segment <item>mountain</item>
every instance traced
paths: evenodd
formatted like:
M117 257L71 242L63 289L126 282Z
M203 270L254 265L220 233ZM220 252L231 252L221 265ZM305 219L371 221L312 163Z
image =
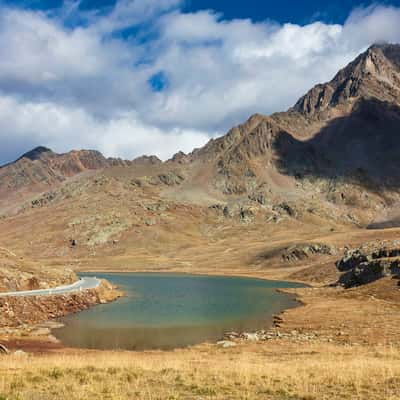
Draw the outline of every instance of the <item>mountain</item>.
M109 167L114 166L123 166L130 165L131 162L113 158L105 158L99 151L89 150L71 151L64 154L58 154L43 146L39 146L24 154L14 162L5 165L0 168L0 206L5 203L10 203L7 198L12 197L13 203L19 199L24 199L36 193L39 193L61 183L70 178L85 173L89 173Z
M398 103L400 94L400 58L399 45L386 45L373 45L366 52L362 54L346 67L337 73L333 80L325 84L317 85L298 101L292 110L312 119L328 119L335 115L331 111L339 107L343 110L350 111L355 101L361 98L367 99L374 98L383 102L391 102Z
M93 150L87 150L73 151L63 154L58 154L43 146L39 146L28 152L23 155L14 162L6 165L0 168L0 188L6 186L10 189L18 189L22 187L40 183L52 184L81 173L92 170L96 170L112 166L119 166L128 165L131 163L120 159L110 158L105 158L100 152Z
M400 141L400 45L374 45L339 72L327 83L316 85L288 110L268 116L256 114L224 135L189 153L178 152L165 163L154 156L143 156L130 161L105 157L97 151L83 150L60 154L41 146L29 151L13 162L0 167L0 291L53 287L75 281L77 272L136 272L141 271L251 276L282 281L301 281L317 287L296 290L305 306L286 311L274 320L280 332L289 332L293 340L336 340L342 343L363 343L364 335L373 343L396 343L398 330L393 319L399 298L398 280L400 219ZM90 294L80 296L2 300L0 322L3 326L17 326L83 309L106 298ZM338 282L350 285L371 282L366 285L342 290L331 285ZM375 331L360 331L360 327L378 326ZM389 336L382 337L382 323Z
M149 264L156 256L158 265L174 265L177 254L189 254L192 248L206 246L226 240L241 254L243 227L249 237L259 238L271 235L282 235L286 240L299 231L325 233L364 228L388 219L399 220L400 184L399 134L400 130L400 45L374 45L337 73L331 81L314 87L286 111L268 116L257 114L252 116L243 124L233 128L225 135L188 154L179 152L165 163L153 156L144 156L132 161L106 158L99 152L88 150L57 154L44 147L35 148L14 162L0 168L0 244L30 258L55 258L84 257L87 263L102 263L109 257L119 257L125 262ZM202 256L198 255L187 263L199 263ZM247 254L235 262L250 262ZM257 264L265 259L255 257ZM233 265L233 260L227 260L226 265ZM219 247L215 258L222 254Z
M376 187L393 186L396 190L400 180L400 160L397 155L400 149L398 137L400 126L400 45L374 45L343 69L328 83L316 85L291 108L286 112L274 114L270 116L254 115L244 124L231 130L226 136L210 142L202 149L194 154L194 157L210 161L215 160L214 175L219 185L225 193L241 194L251 192L255 186L274 186L274 179L285 180L289 177L300 179L308 178L335 179Z
M193 178L206 174L211 180L208 190L217 190L225 195L250 193L259 186L267 187L280 186L283 179L287 184L293 177L336 178L378 185L395 185L400 174L400 161L397 156L399 144L397 138L400 121L400 45L383 44L372 46L342 70L329 82L317 85L307 93L287 112L277 113L270 116L254 115L246 123L230 130L226 135L187 155L180 152L166 163L179 165L183 169L190 170ZM163 165L160 160L153 156L140 157L132 162L118 159L107 159L101 153L89 150L75 151L64 154L56 154L44 147L39 147L23 155L15 162L0 168L0 192L23 188L34 184L51 185L81 173L116 166Z

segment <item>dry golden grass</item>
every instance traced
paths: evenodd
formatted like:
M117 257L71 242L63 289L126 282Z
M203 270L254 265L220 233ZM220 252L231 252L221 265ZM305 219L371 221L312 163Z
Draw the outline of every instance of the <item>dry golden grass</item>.
M14 400L63 399L119 399L275 399L286 400L339 399L392 400L400 398L400 355L397 348L380 348L348 347L323 344L270 343L259 345L243 345L238 348L222 349L212 346L203 345L196 348L171 352L86 352L62 353L21 357L11 356L0 358L0 399Z

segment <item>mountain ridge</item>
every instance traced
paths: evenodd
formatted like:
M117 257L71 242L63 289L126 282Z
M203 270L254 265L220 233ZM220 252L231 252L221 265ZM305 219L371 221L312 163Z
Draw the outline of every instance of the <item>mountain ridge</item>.
M236 199L240 202L250 198L270 198L273 203L290 195L297 203L309 197L309 191L321 194L324 202L331 198L333 190L341 191L345 185L348 192L357 192L361 186L374 192L384 186L397 190L393 183L400 179L400 164L397 160L397 133L400 123L400 45L383 44L372 46L336 74L331 81L315 86L295 103L288 111L269 115L255 114L242 124L230 129L226 135L210 140L206 145L187 154L178 151L170 160L163 162L154 156L143 156L131 161L105 157L99 152L92 150L73 151L59 155L44 147L36 148L19 158L16 162L0 168L0 193L6 196L7 192L24 190L28 186L37 186L37 193L71 178L85 173L96 174L108 169L119 168L112 176L135 176L154 185L171 184L162 193L175 199L184 199L196 202L227 201ZM380 197L373 193L373 208L381 202ZM311 189L311 181L318 182L317 187Z

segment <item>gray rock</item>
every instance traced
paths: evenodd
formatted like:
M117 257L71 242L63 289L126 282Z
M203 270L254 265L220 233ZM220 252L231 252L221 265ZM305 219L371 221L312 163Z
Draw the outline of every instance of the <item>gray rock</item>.
M287 261L293 261L302 260L310 257L316 255L330 255L335 254L336 250L331 246L321 243L307 243L305 244L296 244L285 249L282 255L282 258Z
M286 214L291 217L295 219L298 215L298 213L296 209L287 203L283 202L273 207L273 211L275 211L279 213L280 214Z
M217 342L218 345L224 348L228 348L237 346L237 343L232 341L224 340Z
M255 332L253 333L245 332L240 336L244 339L248 341L256 341L260 340L260 339L259 335Z
M160 182L168 186L176 185L180 185L184 179L184 177L173 172L167 172L169 173L157 175Z
M254 218L254 211L250 208L245 207L241 207L239 215L242 222L251 222Z
M240 337L240 334L236 332L235 332L231 331L233 332L228 332L224 334L224 337L230 339L236 339Z
M400 273L400 258L398 255L400 251L399 249L389 249L383 248L368 252L364 249L358 248L359 249L347 250L345 253L344 257L336 263L336 265L339 271L344 272L337 283L347 288L360 285L367 284L384 277L391 276L397 277Z

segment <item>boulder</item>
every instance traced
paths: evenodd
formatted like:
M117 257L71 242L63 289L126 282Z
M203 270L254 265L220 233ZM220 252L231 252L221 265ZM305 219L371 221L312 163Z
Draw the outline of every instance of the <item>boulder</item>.
M167 173L158 175L158 178L160 182L168 186L176 185L180 185L184 179L182 176L173 172L169 172Z
M392 276L397 277L400 273L400 257L397 256L400 254L400 249L392 249L382 248L369 251L359 248L357 249L347 250L343 258L336 263L336 265L339 271L344 272L337 283L347 288L367 284L382 278L385 277Z
M277 212L280 214L286 214L290 217L295 218L298 216L298 213L296 209L292 206L285 202L283 202L273 207L273 211Z
M258 333L254 332L255 333L244 332L241 336L244 340L251 341L259 341L260 339Z

